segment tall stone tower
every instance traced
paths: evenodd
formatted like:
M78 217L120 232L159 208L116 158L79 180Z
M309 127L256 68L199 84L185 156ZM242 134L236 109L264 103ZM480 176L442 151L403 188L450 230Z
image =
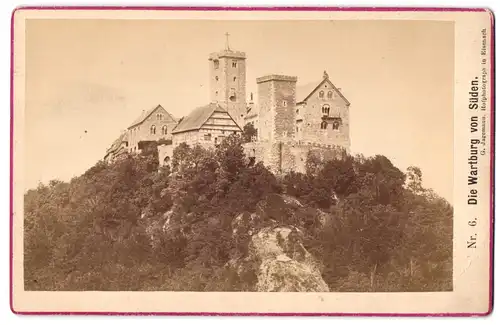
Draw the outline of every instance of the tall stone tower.
M295 134L295 116L296 94L296 87L297 77L280 75L270 75L257 78L258 90L258 113L259 111L258 134L259 140L262 146L262 151L263 161L265 165L270 167L273 172L280 174L294 168L294 157L290 150L288 143L293 141Z
M219 52L211 53L209 57L210 96L211 102L216 102L226 109L234 120L242 127L247 106L246 101L246 56L244 52L234 51L226 43L226 49Z
M295 116L296 94L296 87L297 77L293 76L275 75L270 75L257 78L258 90L259 124L259 138L263 141L269 141L273 142L280 141L286 141L293 138L295 133Z

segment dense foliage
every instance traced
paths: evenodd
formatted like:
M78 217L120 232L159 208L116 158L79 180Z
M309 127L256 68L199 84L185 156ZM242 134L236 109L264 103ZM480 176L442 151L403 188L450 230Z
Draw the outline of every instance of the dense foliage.
M242 135L243 141L243 142L247 143L252 141L252 139L257 137L257 130L252 123L248 123L244 126Z
M303 174L293 172L278 178L259 163L255 164L245 158L242 146L244 140L232 135L212 150L182 144L175 149L171 166L159 168L155 146L145 148L140 155L130 155L111 164L99 162L82 175L67 182L54 181L25 192L25 286L27 290L169 290L214 291L253 290L255 276L251 274L246 278L236 277L226 266L229 261L248 254L249 234L233 235L232 224L237 215L255 212L263 200L271 195L284 194L295 197L308 209L321 211L332 218L325 224L319 224L307 213L291 215L279 212L269 217L282 224L295 225L305 231L305 247L323 265L322 276L332 291L423 291L452 290L452 208L450 204L422 186L422 173L417 167L410 167L405 175L384 156L367 158L344 155L341 159L322 161L312 154L307 158L307 171ZM266 220L261 220L259 227L265 226Z

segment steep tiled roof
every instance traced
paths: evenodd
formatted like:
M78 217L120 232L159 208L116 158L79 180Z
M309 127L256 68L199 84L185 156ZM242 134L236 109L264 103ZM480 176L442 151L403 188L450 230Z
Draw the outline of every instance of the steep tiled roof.
M344 99L348 106L349 105L350 105L349 101L345 98L339 89L330 81L328 77L324 78L319 82L315 83L309 83L304 85L298 86L297 85L296 92L296 103L300 103L306 101L311 94L325 82L329 83L332 87L340 96L340 97Z
M189 115L181 119L177 126L172 130L172 134L184 132L194 130L200 129L203 125L209 118L214 112L228 112L219 105L215 103L210 103L210 104L194 109Z
M302 85L298 85L296 89L296 102L299 103L305 100L306 96L307 97L315 90L319 83L310 83Z
M128 141L128 137L126 132L124 132L113 142L111 146L107 151L109 154L109 152L113 152L119 149L120 148L122 143Z
M158 109L162 109L172 120L176 121L176 119L167 111L160 105L158 105L146 111L143 111L141 114L128 128L130 128L142 123L145 120Z

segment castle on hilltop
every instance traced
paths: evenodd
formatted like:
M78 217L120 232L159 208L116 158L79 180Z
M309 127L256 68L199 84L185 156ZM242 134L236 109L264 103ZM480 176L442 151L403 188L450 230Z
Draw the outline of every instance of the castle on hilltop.
M307 153L312 152L324 157L335 157L344 151L349 152L350 145L349 126L349 102L342 93L331 81L325 70L321 79L312 84L297 86L298 77L272 74L257 78L257 102L254 103L253 93L247 102L246 83L246 53L232 50L227 44L225 49L209 55L209 81L210 101L207 105L196 108L188 115L178 120L160 105L142 113L112 145L107 151L104 160L111 162L125 153L140 152L146 143L156 142L158 146L160 165L169 164L174 148L182 142L192 145L200 145L204 147L214 147L230 134L241 134L245 124L252 124L257 131L257 135L248 143L244 144L245 153L257 161L261 161L275 173L281 173L293 170L304 172Z

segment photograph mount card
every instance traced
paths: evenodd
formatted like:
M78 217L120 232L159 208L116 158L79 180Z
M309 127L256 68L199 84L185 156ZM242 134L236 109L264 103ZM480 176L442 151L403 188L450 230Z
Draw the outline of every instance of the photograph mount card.
M492 309L494 52L492 12L484 9L322 8L243 9L219 8L64 8L19 8L13 12L11 168L11 309L18 314L314 315L487 315Z

